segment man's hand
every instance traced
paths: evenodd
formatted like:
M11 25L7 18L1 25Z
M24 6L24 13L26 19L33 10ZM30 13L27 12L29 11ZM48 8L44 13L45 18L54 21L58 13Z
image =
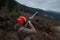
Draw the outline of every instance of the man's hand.
M28 21L28 23L31 23L31 21Z
M35 28L31 22L32 21L28 21L29 24L31 28L34 33L38 33L37 32Z

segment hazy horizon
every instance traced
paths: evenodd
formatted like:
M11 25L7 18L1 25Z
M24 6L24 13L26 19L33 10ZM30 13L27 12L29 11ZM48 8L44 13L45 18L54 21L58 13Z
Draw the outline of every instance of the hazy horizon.
M60 0L15 0L18 2L25 5L30 7L37 8L45 10L49 10L56 11L60 12L60 3L59 5L60 1Z

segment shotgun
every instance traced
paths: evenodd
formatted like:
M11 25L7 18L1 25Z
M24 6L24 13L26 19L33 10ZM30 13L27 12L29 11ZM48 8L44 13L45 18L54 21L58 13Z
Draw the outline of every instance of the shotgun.
M27 26L29 20L33 19L34 17L35 16L39 13L37 12L36 12L30 17L29 18L25 25L23 26Z

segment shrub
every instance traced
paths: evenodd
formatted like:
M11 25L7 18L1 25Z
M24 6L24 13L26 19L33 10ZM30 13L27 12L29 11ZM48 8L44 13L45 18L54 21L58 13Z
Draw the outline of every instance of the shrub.
M21 15L16 11L16 8L14 8L10 14L9 17L11 18L15 18Z

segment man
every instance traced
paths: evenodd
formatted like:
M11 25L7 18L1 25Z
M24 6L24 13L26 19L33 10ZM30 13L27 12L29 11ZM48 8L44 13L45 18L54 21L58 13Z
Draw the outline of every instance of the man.
M20 40L30 40L30 36L31 36L37 33L37 32L30 20L29 20L27 24L29 23L30 29L24 26L27 20L27 18L23 16L21 16L17 19L18 21L18 22L15 27L18 29L18 32L23 34L24 33L27 35L23 38ZM22 35L20 34L20 36L24 36Z

